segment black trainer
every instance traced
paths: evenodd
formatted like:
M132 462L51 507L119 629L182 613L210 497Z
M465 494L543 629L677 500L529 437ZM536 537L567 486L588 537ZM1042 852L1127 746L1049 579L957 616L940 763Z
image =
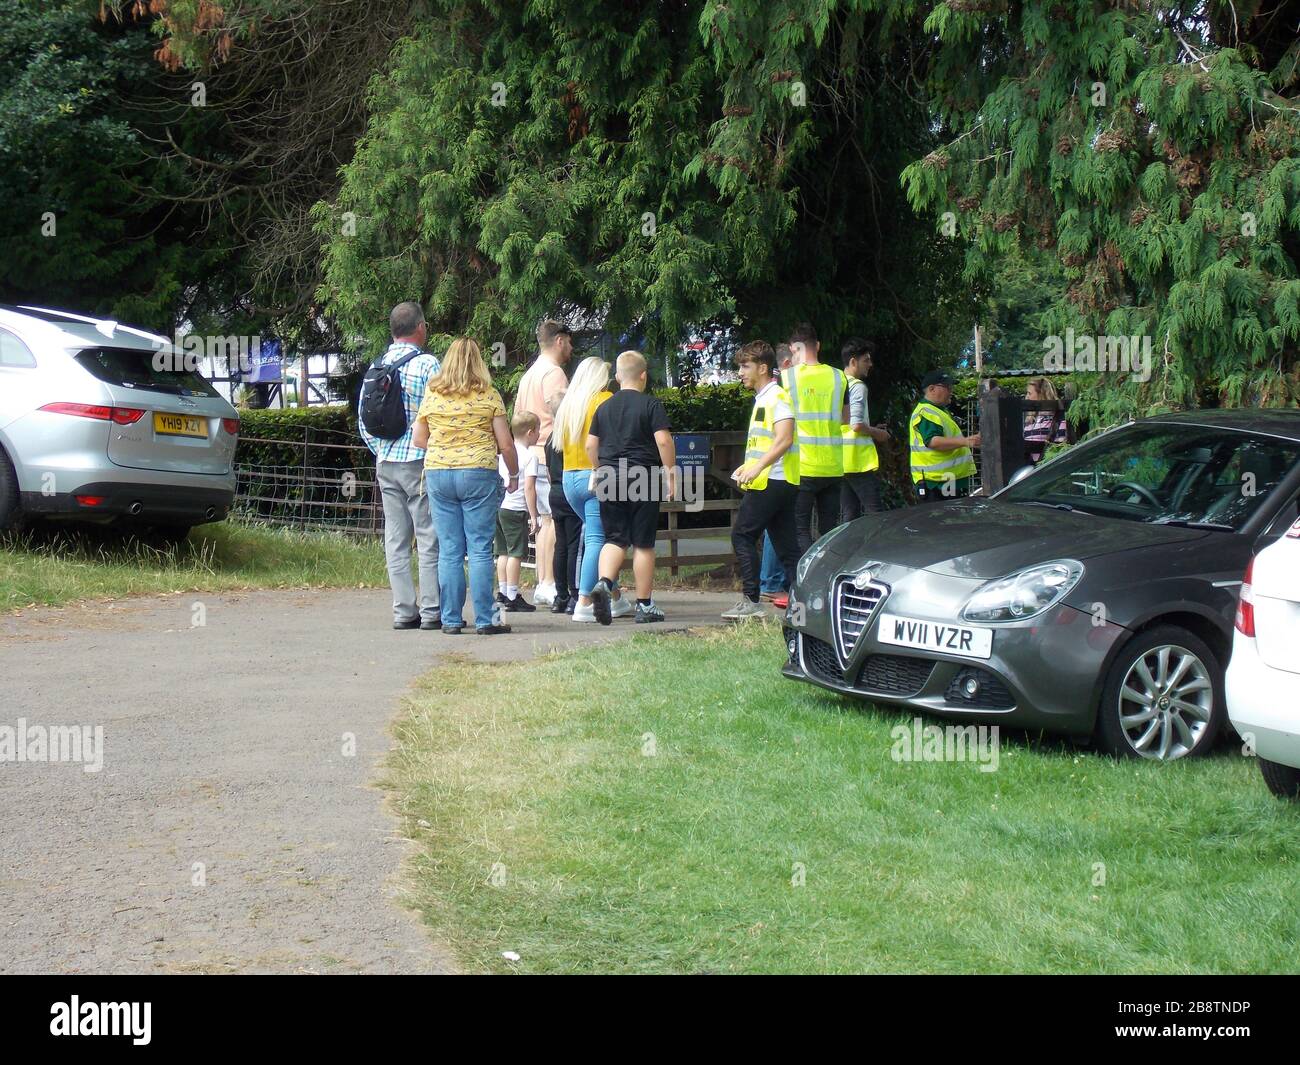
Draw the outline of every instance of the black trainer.
M421 619L417 617L413 619L405 621L394 621L393 626L393 630L409 630L421 628Z
M512 631L510 625L491 624L486 626L476 627L476 634L484 636L502 634L507 634Z
M502 605L503 610L511 612L535 612L537 608L535 604L530 603L523 597L522 593L517 593L513 599L507 599Z
M420 629L425 631L440 630L442 626L441 616L436 616L431 619L422 620L420 624Z
M611 587L608 581L602 578L596 582L591 593L593 613L597 621L602 625L608 626L612 624L611 600Z
M569 605L570 600L567 596L562 598L557 595L551 607L550 612L554 614L560 615L571 612Z

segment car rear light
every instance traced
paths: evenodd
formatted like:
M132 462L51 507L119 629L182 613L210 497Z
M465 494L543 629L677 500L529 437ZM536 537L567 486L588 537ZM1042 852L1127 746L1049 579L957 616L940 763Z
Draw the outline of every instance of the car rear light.
M81 506L94 507L102 505L105 501L106 497L89 495L76 495L75 499Z
M41 411L108 421L112 415L113 408L108 406L63 402L57 402L44 405Z
M1287 538L1295 538L1300 539L1300 517L1291 526L1286 534Z
M97 405L63 402L58 402L44 405L42 411L99 420L111 420L120 425L128 425L136 422L146 413L143 409L111 407L104 405Z
M1254 638L1256 634L1253 601L1253 590L1252 583L1254 558L1249 563L1241 586L1238 606L1235 619L1235 628L1245 636Z
M241 425L240 418L222 418L221 422L223 429L230 435L235 437L238 433Z

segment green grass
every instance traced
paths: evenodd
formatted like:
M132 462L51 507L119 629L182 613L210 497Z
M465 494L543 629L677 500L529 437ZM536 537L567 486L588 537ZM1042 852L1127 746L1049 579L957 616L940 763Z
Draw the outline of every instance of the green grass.
M264 587L375 587L387 585L383 548L377 541L356 541L334 534L311 534L225 522L196 528L184 543L166 550L103 529L75 529L35 530L0 540L0 613L35 605L55 605L81 599L196 591L219 591Z
M1233 752L1167 766L1115 762L1056 740L1004 735L999 769L985 773L972 763L895 762L891 729L912 715L867 707L779 677L781 650L775 627L755 625L745 630L644 637L516 665L457 664L426 677L400 722L387 780L417 851L408 868L411 901L468 971L579 972L1295 972L1300 912L1295 903L1300 811L1270 798L1252 761ZM653 732L657 754L642 754L645 734ZM795 887L796 862L804 866L804 885ZM504 869L504 884L492 884L496 863Z

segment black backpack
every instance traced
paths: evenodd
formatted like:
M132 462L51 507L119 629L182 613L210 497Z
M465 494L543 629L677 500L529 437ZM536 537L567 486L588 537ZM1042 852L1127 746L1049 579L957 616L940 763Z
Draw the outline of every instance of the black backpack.
M371 365L363 378L360 402L360 419L367 432L376 438L390 440L400 439L407 431L407 419L400 372L401 367L424 352L418 349L389 365L383 365L382 356Z

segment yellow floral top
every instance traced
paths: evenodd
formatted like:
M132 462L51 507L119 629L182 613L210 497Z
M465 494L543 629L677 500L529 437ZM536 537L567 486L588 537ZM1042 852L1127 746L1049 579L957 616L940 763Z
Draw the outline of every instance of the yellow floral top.
M417 419L428 419L429 440L425 454L424 469L450 469L483 468L497 470L498 449L493 428L493 417L506 415L502 396L494 388L465 395L448 395L427 391L417 414Z

